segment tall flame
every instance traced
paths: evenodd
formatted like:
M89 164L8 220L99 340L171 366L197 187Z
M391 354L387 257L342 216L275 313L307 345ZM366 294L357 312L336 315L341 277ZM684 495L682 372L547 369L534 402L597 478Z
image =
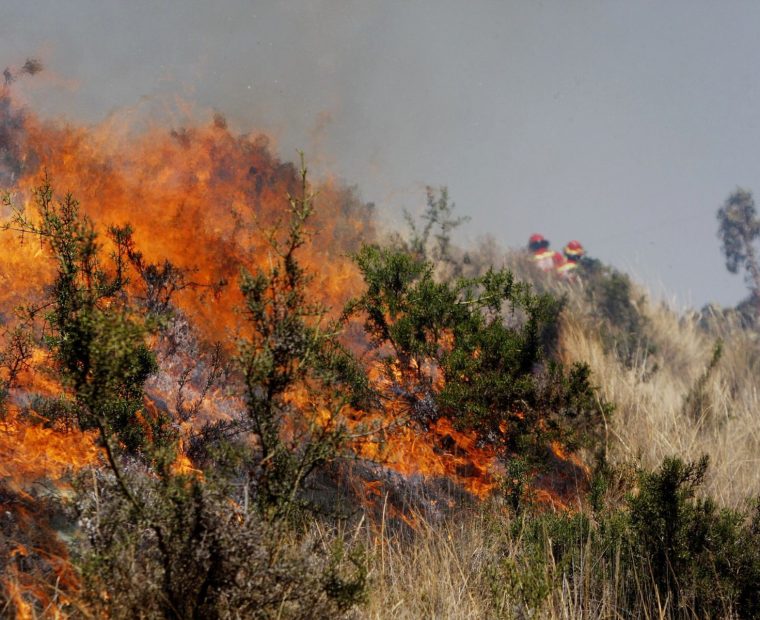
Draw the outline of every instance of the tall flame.
M174 300L204 340L231 343L241 328L239 309L243 302L237 282L240 269L268 265L272 259L268 235L286 220L286 194L297 192L297 173L292 164L284 163L272 154L265 136L235 136L218 120L205 126L169 131L154 128L134 137L113 131L112 125L88 128L44 122L32 113L17 111L7 91L0 93L0 146L0 180L8 182L16 203L28 204L44 170L58 192L71 191L103 233L106 225L133 225L135 245L149 262L160 263L167 259L188 273L193 285L178 291ZM410 419L402 398L387 398L382 411L344 411L355 452L362 458L379 462L401 474L450 479L475 496L487 497L497 486L500 469L497 450L481 442L475 432L457 430L449 419L438 417L424 428ZM321 183L312 241L303 248L302 262L317 276L311 290L314 299L336 310L361 289L360 275L348 255L374 236L372 209L334 179ZM93 434L59 431L14 410L0 424L0 477L7 488L33 502L29 486L39 479L62 485L70 472L96 462L100 454ZM9 317L16 306L38 299L53 275L39 240L8 234L0 245L0 312ZM28 609L22 575L7 575L5 585L21 618ZM26 378L25 391L55 395L61 388L41 373ZM60 565L59 579L73 579L66 571L65 548L35 549ZM192 472L192 463L182 454L175 465L176 472ZM384 390L379 365L369 367L371 379ZM367 500L380 494L376 483L366 482L365 493ZM330 424L332 413L318 410L317 423ZM152 388L168 400L170 386L157 383ZM558 445L552 447L557 460L572 459ZM543 490L550 504L557 494L548 488ZM366 427L381 429L370 436L359 432ZM14 552L21 557L30 551L21 544ZM289 396L296 401L305 397L295 392ZM210 415L226 415L221 407ZM39 353L34 365L45 363ZM42 593L31 598L42 601Z

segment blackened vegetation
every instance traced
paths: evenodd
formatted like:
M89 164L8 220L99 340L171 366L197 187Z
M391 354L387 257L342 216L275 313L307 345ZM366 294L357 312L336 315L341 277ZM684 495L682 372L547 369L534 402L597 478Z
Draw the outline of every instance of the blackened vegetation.
M24 150L22 144L25 115L23 111L14 106L6 89L0 92L0 182L3 187L10 187L21 174L25 167Z
M10 94L10 85L20 77L27 75L33 76L43 70L42 62L35 58L28 58L20 69L6 67L3 72L4 84L0 91L0 187L6 188L12 186L22 173L27 173L36 169L36 161L33 155L25 147L24 141L25 135L25 116L24 111L13 105Z

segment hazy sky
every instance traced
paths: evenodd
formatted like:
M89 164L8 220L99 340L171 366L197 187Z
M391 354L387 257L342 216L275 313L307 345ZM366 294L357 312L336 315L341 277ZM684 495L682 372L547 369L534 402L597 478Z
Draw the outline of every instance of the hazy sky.
M737 185L760 191L760 2L548 0L355 2L331 0L293 2L215 1L70 1L0 0L0 65L19 64L28 56L40 56L48 70L45 76L18 83L25 100L45 117L63 116L75 122L99 122L111 114L145 108L182 123L178 109L205 122L213 109L225 113L234 131L266 131L274 135L277 151L286 159L303 147L312 163L360 188L363 199L376 202L388 216L423 206L425 185L447 185L459 211L473 217L463 234L472 240L487 232L509 246L523 246L532 232L543 232L558 249L573 237L583 242L591 254L630 272L656 292L697 307L710 300L732 305L746 294L742 278L726 272L716 236L715 211Z

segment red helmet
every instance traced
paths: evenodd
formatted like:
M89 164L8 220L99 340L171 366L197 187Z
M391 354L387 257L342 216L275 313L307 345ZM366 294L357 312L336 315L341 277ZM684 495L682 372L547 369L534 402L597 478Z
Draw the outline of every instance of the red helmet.
M529 239L528 247L531 251L536 252L548 248L550 242L541 235L536 233L532 235Z
M581 257L585 254L585 250L579 241L573 240L566 245L564 249L564 254L569 258L577 259Z
M529 239L529 244L536 244L545 241L545 238L540 234L536 233L532 235L531 235Z

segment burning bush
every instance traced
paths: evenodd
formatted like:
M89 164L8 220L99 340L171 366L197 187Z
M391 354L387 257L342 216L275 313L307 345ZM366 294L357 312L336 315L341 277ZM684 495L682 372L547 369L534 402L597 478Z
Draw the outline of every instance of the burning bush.
M426 428L441 418L450 419L458 430L474 430L482 443L491 444L504 458L527 457L534 463L546 463L546 450L552 440L566 444L577 430L575 439L588 438L598 429L606 406L599 402L590 383L588 369L579 363L567 372L545 352L553 347L561 304L549 295L533 295L529 286L516 282L509 271L489 271L479 278L461 278L453 282L436 281L433 265L401 250L367 246L355 257L366 283L366 292L348 305L347 314L364 316L364 325L380 364L385 368L388 390L406 403L411 421Z
M41 305L25 309L29 324L42 318L40 346L48 351L79 430L97 429L109 470L80 478L78 509L87 539L77 550L87 587L82 597L93 609L105 609L112 617L229 617L242 608L267 617L275 609L291 617L304 617L322 609L323 615L334 615L362 597L364 576L361 570L348 580L328 550L303 555L297 534L283 518L292 516L300 488L314 467L334 455L342 432L315 403L330 407L329 386L351 368L350 356L335 342L332 329L322 333L317 322L324 312L305 302L306 275L295 256L303 241L302 225L311 212L308 196L291 200L292 220L285 244L271 243L280 260L270 271L244 275L242 285L250 321L249 339L242 345L240 361L246 387L249 415L228 428L253 440L237 443L237 478L244 480L242 496L237 497L221 469L187 475L176 464L181 455L181 416L177 419L146 401L143 383L158 368L146 337L160 325L139 320L130 291L125 259L131 249L127 228L110 237L115 250L106 262L92 222L79 213L78 204L70 194L57 201L47 177L35 192L36 214L16 213L7 228L38 237L55 265L55 279ZM298 387L305 386L307 399L300 407L287 400ZM223 450L230 442L216 442L215 450ZM288 533L293 543L277 540ZM302 191L307 190L304 169ZM257 509L249 508L249 496Z
M598 401L583 363L565 369L554 354L561 303L516 281L507 270L491 270L475 278L463 278L447 234L457 224L445 195L428 194L428 222L408 245L359 245L364 232L372 242L370 210L350 193L328 184L323 188L328 215L315 211L305 169L277 161L260 140L233 137L222 124L139 140L129 149L111 151L77 128L50 127L24 116L13 116L31 154L16 187L19 197L33 185L30 172L47 165L57 181L82 190L83 208L71 194L56 198L48 175L32 194L35 213L15 210L6 228L14 230L0 275L24 266L33 276L0 296L1 310L26 297L19 331L9 331L9 354L0 360L2 396L11 389L17 361L44 370L45 391L30 382L13 396L60 436L97 436L93 467L78 478L76 505L81 532L70 543L84 586L80 599L93 612L118 617L228 617L232 615L335 616L349 611L366 593L366 564L328 543L302 527L310 515L304 489L318 471L336 487L341 464L363 457L366 472L388 470L443 479L481 498L494 492L501 476L516 507L533 486L542 486L548 502L561 506L585 482L586 470L570 450L593 437L606 406ZM354 494L365 506L383 496L382 474ZM98 225L125 217L136 203L141 209L137 220L106 228ZM207 364L201 352L206 340L218 340ZM387 509L414 527L401 504ZM440 496L448 508L467 492ZM340 317L332 309L359 292ZM224 373L220 366L237 350L237 357ZM566 473L561 493L551 486ZM230 285L241 266L240 287ZM315 241L311 228L327 228ZM290 197L283 213L281 194ZM542 476L541 467L560 473Z

